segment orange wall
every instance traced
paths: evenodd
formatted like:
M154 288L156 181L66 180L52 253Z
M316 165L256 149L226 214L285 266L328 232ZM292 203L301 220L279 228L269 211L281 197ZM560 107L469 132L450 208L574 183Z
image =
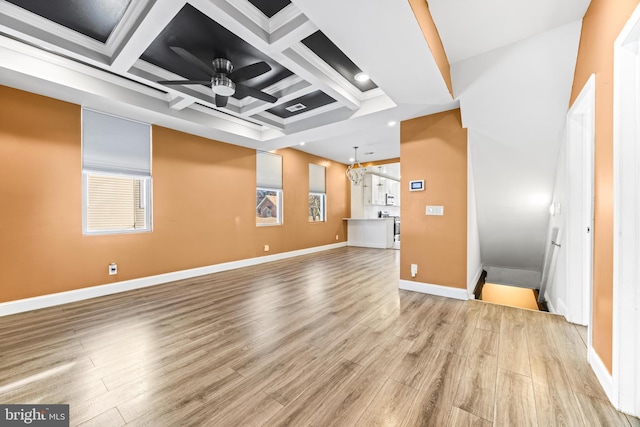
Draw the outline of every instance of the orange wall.
M401 216L402 220L401 241L401 279L452 287L466 289L467 243L467 130L462 128L460 109L449 111L405 121L401 125ZM425 216L426 205L444 205L444 216ZM425 180L425 191L409 192L409 180ZM413 279L410 274L410 264L418 264L418 275Z
M636 6L640 3L640 0L593 0L584 18L571 101L573 103L591 74L596 74L596 86L595 161L594 170L595 174L594 233L594 253L593 288L594 292L593 309L593 346L607 368L612 372L613 278L613 85L613 43Z
M284 226L256 227L255 222L255 151L159 127L153 126L153 232L121 235L82 236L81 110L79 106L0 86L0 242L0 302L14 300L264 255L346 241L346 230L341 218L349 216L349 188L344 165L291 149L278 151L283 157ZM308 223L308 166L310 162L326 166L328 222L324 223ZM106 266L111 262L118 262L118 276L108 276ZM263 244L271 245L268 253L263 252Z
M408 0L421 29L442 76L449 91L453 96L452 82L451 78L450 65L439 34L430 12L427 0Z

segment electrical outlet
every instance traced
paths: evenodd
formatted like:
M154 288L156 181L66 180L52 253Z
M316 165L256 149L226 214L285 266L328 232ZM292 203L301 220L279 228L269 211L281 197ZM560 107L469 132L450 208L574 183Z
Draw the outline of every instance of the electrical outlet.
M116 275L117 273L117 264L115 263L110 263L108 267L108 271L109 275Z
M416 277L418 269L418 268L417 264L411 264L411 275L412 277Z
M267 252L270 250L269 245L264 245L264 251Z
M338 240L339 240L339 235L336 234L335 239Z

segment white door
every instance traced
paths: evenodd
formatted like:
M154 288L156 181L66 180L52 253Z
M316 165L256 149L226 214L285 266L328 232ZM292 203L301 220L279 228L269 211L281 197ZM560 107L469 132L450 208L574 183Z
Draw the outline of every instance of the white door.
M591 345L591 329L593 266L593 238L594 170L593 166L595 130L594 126L595 98L595 76L591 76L567 115L567 221L566 225L567 281L567 312L565 316L569 322L588 326L589 347Z
M640 165L640 53L640 6L638 6L621 32L614 45L614 265L613 288L614 297L613 308L613 391L610 397L615 406L625 412L640 416L640 346Z

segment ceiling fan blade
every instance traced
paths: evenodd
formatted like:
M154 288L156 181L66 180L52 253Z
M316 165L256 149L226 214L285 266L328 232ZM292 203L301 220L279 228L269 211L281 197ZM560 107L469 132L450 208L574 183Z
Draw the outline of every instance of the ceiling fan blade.
M215 70L212 66L201 60L197 57L183 48L175 46L169 46L170 49L184 60L207 74L211 76L215 74Z
M272 103L276 102L277 98L260 90L253 88L247 86L242 84L236 84L236 88L235 97L241 99L247 96L250 96L257 99Z
M215 97L215 101L216 107L224 107L226 106L228 101L228 97L227 96L217 95L216 93Z
M157 83L167 85L181 85L198 84L211 86L211 81L209 80L160 80L162 81L157 81Z
M236 83L245 81L253 78L263 74L271 70L271 67L265 62L259 62L237 69L231 73L230 78Z

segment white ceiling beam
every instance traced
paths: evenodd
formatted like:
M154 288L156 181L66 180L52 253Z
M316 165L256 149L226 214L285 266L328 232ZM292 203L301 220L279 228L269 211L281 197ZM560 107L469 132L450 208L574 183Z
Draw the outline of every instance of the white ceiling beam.
M186 0L157 0L130 38L126 40L122 48L112 59L111 68L114 72L121 73L125 73L131 68L157 36L163 30L186 3Z

